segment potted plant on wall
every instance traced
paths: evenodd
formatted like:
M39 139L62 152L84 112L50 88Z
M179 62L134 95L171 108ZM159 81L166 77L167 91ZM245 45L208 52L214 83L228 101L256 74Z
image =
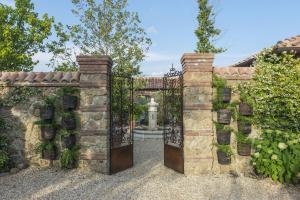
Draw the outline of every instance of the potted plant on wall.
M215 122L216 129L217 139L218 144L223 145L229 145L231 140L231 136L232 128L230 126L226 126L226 125Z
M237 132L236 134L237 142L237 149L238 155L243 156L250 156L251 154L252 139L248 137L242 133Z
M218 159L218 163L222 165L227 165L231 163L231 156L233 155L230 145L223 145L215 144L217 147L217 153Z
M56 126L52 121L46 120L39 120L41 121L36 121L35 124L40 126L41 128L41 133L42 139L47 140L53 140L55 138L56 134Z
M63 114L62 112L62 117L61 124L62 128L69 130L73 130L76 129L76 117L74 112L64 112Z
M50 141L44 141L39 144L38 145L36 149L37 154L38 153L41 153L43 159L54 160L57 158L57 148L54 142Z
M79 89L70 87L64 87L60 92L62 97L63 107L64 110L72 110L76 109L76 108L78 104L78 98L75 94L79 93Z
M241 133L248 135L252 132L252 117L248 116L245 116L239 115L237 121L238 131Z
M45 100L45 104L40 109L40 118L43 120L50 120L54 118L54 109L55 97L47 97Z
M75 131L73 131L65 129L61 129L59 132L59 134L61 137L64 143L65 147L69 149L76 145L76 138L77 132Z
M60 159L62 169L63 168L68 169L72 169L76 167L76 164L78 160L78 155L79 147L77 146L73 146L73 147L69 149L65 149L62 153Z

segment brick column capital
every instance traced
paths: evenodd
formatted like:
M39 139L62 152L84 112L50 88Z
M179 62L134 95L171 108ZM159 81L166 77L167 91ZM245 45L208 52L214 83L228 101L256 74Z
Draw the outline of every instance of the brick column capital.
M187 53L182 56L181 61L183 67L183 71L184 73L188 71L191 72L212 72L213 69L212 65L214 60L214 54L208 53Z
M108 56L77 56L77 58L76 59L80 67L80 72L83 73L106 73L110 72L112 67L113 63L112 59Z

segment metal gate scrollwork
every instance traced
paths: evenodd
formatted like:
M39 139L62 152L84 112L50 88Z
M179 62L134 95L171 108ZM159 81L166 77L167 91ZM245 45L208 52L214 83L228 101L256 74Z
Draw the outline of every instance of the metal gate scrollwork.
M169 73L165 74L163 80L163 111L164 137L164 164L168 167L173 169L181 173L184 173L183 147L183 75L181 71L176 71L176 69L172 66Z

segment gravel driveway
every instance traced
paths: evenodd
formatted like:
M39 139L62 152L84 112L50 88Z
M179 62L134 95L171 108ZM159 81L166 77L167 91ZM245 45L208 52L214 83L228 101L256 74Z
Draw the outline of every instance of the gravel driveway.
M110 176L95 174L87 174L76 170L64 172L60 170L31 168L10 176L0 177L0 200L40 199L71 200L79 199L104 200L109 199L116 200L127 199L167 200L212 199L226 199L230 200L241 199L262 200L266 199L283 200L300 200L300 187L296 187L292 186L288 187L278 185L267 180L257 180L243 177L232 177L228 175L189 177L179 174L163 166L163 146L162 142L153 140L135 142L135 167L129 170Z

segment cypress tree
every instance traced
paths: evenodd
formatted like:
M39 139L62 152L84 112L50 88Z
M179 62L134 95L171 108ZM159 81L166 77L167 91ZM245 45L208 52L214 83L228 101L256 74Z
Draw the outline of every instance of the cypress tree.
M221 53L225 51L226 51L226 49L220 48L215 47L214 44L216 37L220 35L221 31L221 30L215 27L215 14L213 11L213 6L209 4L208 0L198 0L199 8L199 14L197 18L199 25L198 29L195 32L196 35L198 39L197 48L195 51L198 53Z

